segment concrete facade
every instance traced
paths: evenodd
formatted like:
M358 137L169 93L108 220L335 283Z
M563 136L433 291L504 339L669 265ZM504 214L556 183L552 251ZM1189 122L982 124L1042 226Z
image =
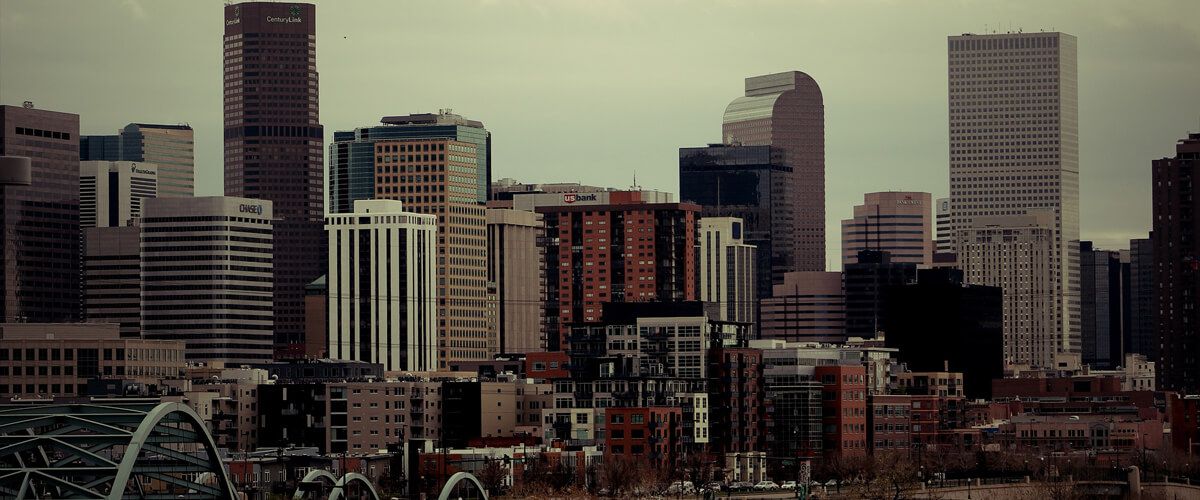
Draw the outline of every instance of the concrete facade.
M140 217L145 199L157 197L158 166L154 164L123 161L80 161L80 227L109 227L130 225L133 219Z
M853 207L853 218L842 220L842 265L857 263L858 252L864 250L888 251L893 262L912 263L925 266L932 265L933 229L931 194L922 192L876 192L864 194L864 204Z
M275 319L272 303L274 287L272 203L268 201L233 197L198 197L194 198L159 198L147 200L141 221L142 330L144 338L185 341L188 361L221 361L234 365L242 363L263 363L271 360Z
M437 217L406 211L402 202L391 200L355 200L353 213L329 215L326 226L329 242L327 331L328 353L331 358L383 364L386 371L424 371L437 369Z

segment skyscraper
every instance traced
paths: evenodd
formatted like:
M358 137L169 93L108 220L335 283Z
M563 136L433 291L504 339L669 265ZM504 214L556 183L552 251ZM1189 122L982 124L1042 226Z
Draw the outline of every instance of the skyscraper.
M1130 240L1128 283L1126 297L1125 332L1127 338L1125 342L1127 352L1143 354L1151 360L1157 360L1159 356L1154 316L1155 312L1154 261L1153 234L1148 238Z
M953 246L954 231L951 223L952 217L949 198L940 198L936 200L936 228L935 253L942 253L952 252Z
M474 145L476 187L475 198L480 203L487 202L491 175L491 136L480 121L467 119L445 108L436 113L428 113L399 116L386 116L381 119L381 125L335 132L333 142L329 148L330 161L329 176L329 203L332 214L351 211L354 200L373 198L376 193L375 185L376 181L374 168L379 159L373 146L378 140L449 139Z
M479 201L478 167L477 156L479 149L476 144L447 138L373 141L375 166L374 198L404 201L407 211L437 216L438 223L437 264L438 281L439 353L440 367L445 368L448 361L476 361L490 359L499 347L490 337L487 319L487 234L485 206Z
M756 295L761 298L770 297L773 284L782 284L785 274L794 270L795 266L793 210L791 206L792 168L784 164L782 149L769 146L746 146L713 145L706 148L680 148L680 196L682 200L700 204L702 217L736 217L743 221L743 240L756 248Z
M0 228L4 236L0 240L1 276L0 281L0 322L73 322L80 318L82 306L80 293L79 158L79 117L75 114L35 109L29 103L26 107L0 106L0 156L15 156L31 158L30 183L26 185L0 185Z
M323 229L323 128L319 122L318 81L316 62L315 5L298 3L248 2L224 6L224 107L225 195L272 201L274 210L275 252L273 260L275 274L274 309L275 344L280 357L298 356L303 352L305 286L324 273L327 241Z
M541 215L530 211L487 208L489 313L490 337L498 340L498 353L524 353L545 350L545 337L543 317L545 294L544 224Z
M141 323L144 339L185 340L188 361L221 361L231 364L267 363L272 359L272 335L274 319L272 312L273 267L271 260L273 240L272 222L274 217L270 201L230 197L177 198L147 199L141 220Z
M84 263L84 296L86 321L97 323L118 323L121 338L141 338L141 292L142 288L140 246L141 228L136 226L111 226L107 227L85 227L83 231Z
M698 271L700 301L717 304L718 308L714 320L757 324L757 299L755 281L755 247L746 243L744 239L743 223L741 219L730 217L706 217L700 219L698 239L699 252Z
M891 254L885 251L869 250L861 250L853 263L843 266L843 287L845 299L845 333L847 337L875 338L883 329L883 313L887 305L889 291L896 287L913 281L916 277L917 264L909 262L897 262L892 259Z
M90 135L80 137L80 161L129 161L158 164L159 197L194 196L194 140L192 127L185 125L173 125L138 123L131 123L122 128L117 135Z
M1000 287L1003 291L1004 362L1007 369L1024 368L1056 368L1060 359L1073 355L1077 366L1079 347L1072 349L1061 334L1057 296L1056 240L1053 211L1036 211L1028 215L974 217L968 227L959 227L958 262L963 271L965 283Z
M1157 387L1161 390L1200 393L1200 318L1200 260L1200 207L1196 186L1200 176L1200 133L1192 133L1177 143L1175 157L1154 160L1152 165L1153 221L1152 245L1155 268L1153 279L1156 292L1154 321L1158 339L1160 355L1157 366Z
M799 70L781 73L752 77L745 79L745 96L737 98L728 105L723 116L722 142L729 144L754 145L770 145L783 151L783 164L792 167L789 195L793 212L795 271L825 271L825 165L824 110L821 90L813 78Z
M158 166L154 164L119 161L80 161L80 223L82 227L112 227L129 225L133 219L140 217L144 200L157 197Z
M1003 377L1003 307L1002 290L998 287L963 284L961 270L943 269L919 269L916 283L901 285L889 291L882 321L886 347L897 348L896 359L914 371L958 371L964 374L966 396L973 398L989 398L991 394L991 380Z
M1056 312L1052 343L1065 352L1078 354L1080 348L1079 213L1079 178L1078 115L1076 37L1062 32L952 36L948 38L949 80L950 192L952 224L956 231L955 250L969 240L965 236L973 233L972 220L978 217L1021 216L1032 210L1051 210L1054 241L1049 288ZM966 281L974 283L975 275L967 271ZM1006 309L1006 314L1020 312Z
M1124 352L1122 329L1122 270L1120 252L1095 249L1091 241L1080 241L1081 287L1081 361L1097 369L1113 369L1123 364Z
M846 341L846 306L842 273L821 271L800 271L786 274L784 284L775 285L772 298L762 299L760 309L760 338L804 342L840 343Z
M383 364L386 371L424 371L437 369L437 281L436 266L437 217L405 211L402 202L391 200L355 200L355 212L328 216L329 249L328 300L328 354L331 358Z
M931 218L931 194L921 192L877 192L864 194L864 204L853 207L853 218L842 220L842 264L856 264L858 253L863 250L887 251L892 262L928 265L932 263L933 225Z

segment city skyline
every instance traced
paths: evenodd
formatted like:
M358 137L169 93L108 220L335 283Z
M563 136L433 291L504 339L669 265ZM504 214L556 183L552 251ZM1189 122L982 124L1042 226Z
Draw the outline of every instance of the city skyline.
M846 5L757 3L696 6L556 3L551 5L496 2L393 6L356 5L353 11L318 1L318 69L322 78L325 135L373 123L380 116L447 109L484 121L496 136L494 177L531 182L573 181L624 188L636 177L642 186L677 193L677 148L719 141L721 113L731 96L741 95L746 76L793 70L805 71L821 84L826 107L826 269L836 269L840 252L840 224L865 191L914 190L945 197L947 156L945 36L967 32L1058 30L1079 39L1081 236L1102 248L1123 248L1129 238L1145 237L1150 218L1148 159L1169 156L1174 145L1161 137L1179 137L1195 126L1200 99L1186 84L1200 80L1200 68L1188 63L1200 55L1200 30L1171 15L1183 2L1136 8L1117 3L1077 4L925 5L905 9L871 2ZM130 2L71 4L74 15L40 23L62 7L54 2L15 2L0 7L0 59L27 70L0 74L0 101L79 113L82 134L107 134L116 123L189 123L196 131L196 194L221 194L219 84L221 7L206 3L171 5ZM426 73L468 77L437 81L395 69L366 63L418 44L441 24L422 22L453 10L460 34L446 39L444 50L455 56L477 53L485 60L467 70L434 56L412 55ZM594 136L625 146L590 155L573 155ZM856 16L866 16L868 28L846 37L834 32ZM388 19L407 19L412 27L380 40ZM643 127L625 123L631 113L663 118ZM501 12L513 22L500 27L487 21ZM95 92L78 92L77 81L93 81ZM101 39L105 44L70 44L79 39ZM744 30L749 36L702 36ZM166 19L189 19L188 23L162 23Z

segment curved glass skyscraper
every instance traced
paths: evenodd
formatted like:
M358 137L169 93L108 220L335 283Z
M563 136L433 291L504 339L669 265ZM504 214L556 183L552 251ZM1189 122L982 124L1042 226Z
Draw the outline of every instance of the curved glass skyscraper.
M769 145L783 151L783 163L792 168L790 197L793 214L793 231L791 235L795 243L795 271L825 271L825 171L824 110L821 90L813 78L803 72L790 71L781 73L752 77L745 79L745 96L737 98L727 106L723 119L722 133L723 143L746 145Z

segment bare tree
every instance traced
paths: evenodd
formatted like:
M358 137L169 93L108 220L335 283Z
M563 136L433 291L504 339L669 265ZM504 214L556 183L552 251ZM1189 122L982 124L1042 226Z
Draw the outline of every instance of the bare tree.
M499 495L503 493L505 489L505 483L510 471L509 467L498 459L489 458L479 470L477 476L484 487L488 492L489 496Z

